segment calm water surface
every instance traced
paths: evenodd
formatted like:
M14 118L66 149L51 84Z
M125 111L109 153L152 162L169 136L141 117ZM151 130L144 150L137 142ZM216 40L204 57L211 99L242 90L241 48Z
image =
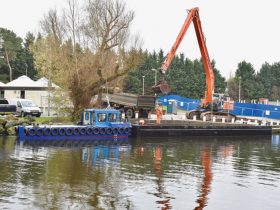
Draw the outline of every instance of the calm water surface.
M0 137L0 209L139 209L229 209L252 209L267 210L280 209L280 136L271 137L230 137L216 138L212 137L196 138L164 139L140 139L116 145L64 146L18 144L15 139Z

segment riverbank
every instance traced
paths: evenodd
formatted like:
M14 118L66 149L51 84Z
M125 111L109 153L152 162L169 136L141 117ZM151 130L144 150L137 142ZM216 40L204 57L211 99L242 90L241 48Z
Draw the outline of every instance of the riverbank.
M16 126L23 125L43 125L62 124L73 124L70 117L36 117L28 116L23 118L19 117L16 117L12 115L9 115L2 118L0 118L0 135L12 136L16 135Z

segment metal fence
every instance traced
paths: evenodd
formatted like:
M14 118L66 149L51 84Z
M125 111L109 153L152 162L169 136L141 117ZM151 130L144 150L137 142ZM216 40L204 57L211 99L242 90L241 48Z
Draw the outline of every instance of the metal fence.
M261 117L265 117L273 119L280 119L280 106L269 105L259 104L241 103L237 103L236 101L234 105L234 110L230 113L232 113L236 115L248 116Z
M263 117L274 119L280 119L280 106L271 105L259 104L245 103L241 103L235 102L234 105L234 109L229 112L236 115L246 116ZM194 99L182 97L177 95L167 95L159 98L158 101L162 103L163 106L167 106L169 100L177 100L177 103L178 109L187 110L191 110L195 109L201 104L201 100Z

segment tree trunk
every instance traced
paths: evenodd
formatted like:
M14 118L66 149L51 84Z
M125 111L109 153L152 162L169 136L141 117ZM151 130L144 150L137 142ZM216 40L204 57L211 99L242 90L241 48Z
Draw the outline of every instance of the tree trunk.
M101 108L102 106L102 89L101 87L98 91L98 95L97 102L98 108Z
M12 80L12 69L10 64L9 57L6 47L5 46L5 51L6 59L9 70L9 78L11 82Z

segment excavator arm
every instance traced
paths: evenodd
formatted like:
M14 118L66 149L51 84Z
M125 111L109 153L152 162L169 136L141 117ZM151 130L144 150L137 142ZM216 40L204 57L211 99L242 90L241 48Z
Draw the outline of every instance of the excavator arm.
M189 12L187 17L177 37L175 42L162 65L160 71L162 76L159 84L152 87L155 93L163 93L167 94L171 89L167 83L163 78L163 76L166 72L170 65L172 60L173 59L178 48L188 29L192 21L193 22L201 54L203 62L205 72L206 76L206 87L205 96L202 102L202 107L204 108L212 102L212 95L214 92L214 74L207 48L201 25L199 14L199 10L196 6L196 8L192 8Z

